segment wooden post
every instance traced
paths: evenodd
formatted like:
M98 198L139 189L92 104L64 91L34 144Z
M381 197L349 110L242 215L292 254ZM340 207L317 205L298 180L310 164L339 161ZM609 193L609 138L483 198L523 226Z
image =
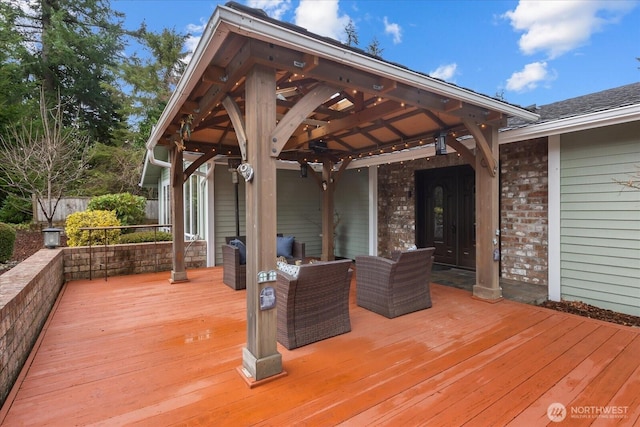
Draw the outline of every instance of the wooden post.
M498 160L499 156L497 128L489 127L481 130L491 155L495 161L496 170L489 170L488 166L492 163L487 161L476 147L476 165L475 169L476 177L476 284L473 288L473 295L477 298L496 302L502 298L502 290L499 284L499 186ZM479 144L477 137L475 144ZM493 258L497 255L498 259Z
M334 254L334 186L335 182L332 179L332 169L333 165L330 160L326 159L323 162L322 179L322 183L321 187L322 191L322 249L321 261L331 261L335 259Z
M173 249L173 258L170 282L173 283L188 281L185 267L184 254L184 198L183 157L183 152L175 145L171 152L172 156L171 167L171 202Z
M270 155L271 144L268 139L276 125L276 91L275 70L257 64L248 73L246 79L246 101L245 118L247 141L247 161L254 171L253 178L246 184L246 217L247 259L246 269L247 329L247 344L243 351L243 368L257 381L282 373L282 356L277 350L276 332L277 328L277 316L276 309L260 310L260 293L265 286L274 286L274 283L259 284L257 275L261 271L267 271L275 268L276 254L277 211L276 206L276 171L275 160Z

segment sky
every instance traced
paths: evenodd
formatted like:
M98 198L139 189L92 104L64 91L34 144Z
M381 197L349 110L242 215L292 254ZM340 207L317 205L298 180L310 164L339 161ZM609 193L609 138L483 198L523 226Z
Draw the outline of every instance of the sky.
M640 81L640 2L636 0L518 0L448 0L236 0L242 4L262 9L271 17L301 26L312 32L346 42L345 28L350 21L355 27L359 47L365 50L375 39L382 50L381 58L489 96L498 96L511 103L522 106L543 105ZM227 1L192 0L111 0L112 8L125 13L125 28L135 29L144 21L151 30L160 31L166 27L190 35L186 48L194 50L206 25L217 5Z

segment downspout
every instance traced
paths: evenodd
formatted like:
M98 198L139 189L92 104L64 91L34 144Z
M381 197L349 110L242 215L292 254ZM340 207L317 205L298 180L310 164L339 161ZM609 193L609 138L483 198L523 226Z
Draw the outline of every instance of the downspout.
M147 147L147 160L150 164L161 167L166 168L171 168L171 163L169 162L163 161L156 159L154 155L154 151L155 143L153 144L148 144Z

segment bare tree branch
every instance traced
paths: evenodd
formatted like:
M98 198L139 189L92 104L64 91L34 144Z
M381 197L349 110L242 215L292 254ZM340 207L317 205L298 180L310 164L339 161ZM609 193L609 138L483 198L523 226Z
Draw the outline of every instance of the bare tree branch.
M8 135L0 135L0 182L26 198L34 195L48 222L51 227L57 204L67 190L81 178L85 170L88 145L88 138L82 135L78 129L65 127L62 120L63 109L59 96L55 107L47 108L43 89L41 90L40 103L40 117L23 122L10 129Z
M613 181L622 186L637 190L640 190L640 166L636 166L637 170L635 174L629 174L629 178L630 179L622 181L624 180L613 179Z

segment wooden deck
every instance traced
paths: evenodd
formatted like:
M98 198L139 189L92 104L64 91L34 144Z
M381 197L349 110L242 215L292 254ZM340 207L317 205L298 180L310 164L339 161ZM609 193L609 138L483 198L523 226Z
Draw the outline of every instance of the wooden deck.
M351 333L289 351L278 345L288 375L250 390L237 371L246 340L244 291L234 291L222 284L222 268L188 271L190 282L170 285L167 273L121 277L68 283L17 385L0 412L2 426L87 425L210 425L289 425L364 425L495 426L504 425L525 426L550 424L546 409L554 402L566 407L566 425L640 425L640 330L615 325L509 301L491 304L473 299L469 292L433 284L433 308L390 320L360 308L353 303L355 281L352 286Z

